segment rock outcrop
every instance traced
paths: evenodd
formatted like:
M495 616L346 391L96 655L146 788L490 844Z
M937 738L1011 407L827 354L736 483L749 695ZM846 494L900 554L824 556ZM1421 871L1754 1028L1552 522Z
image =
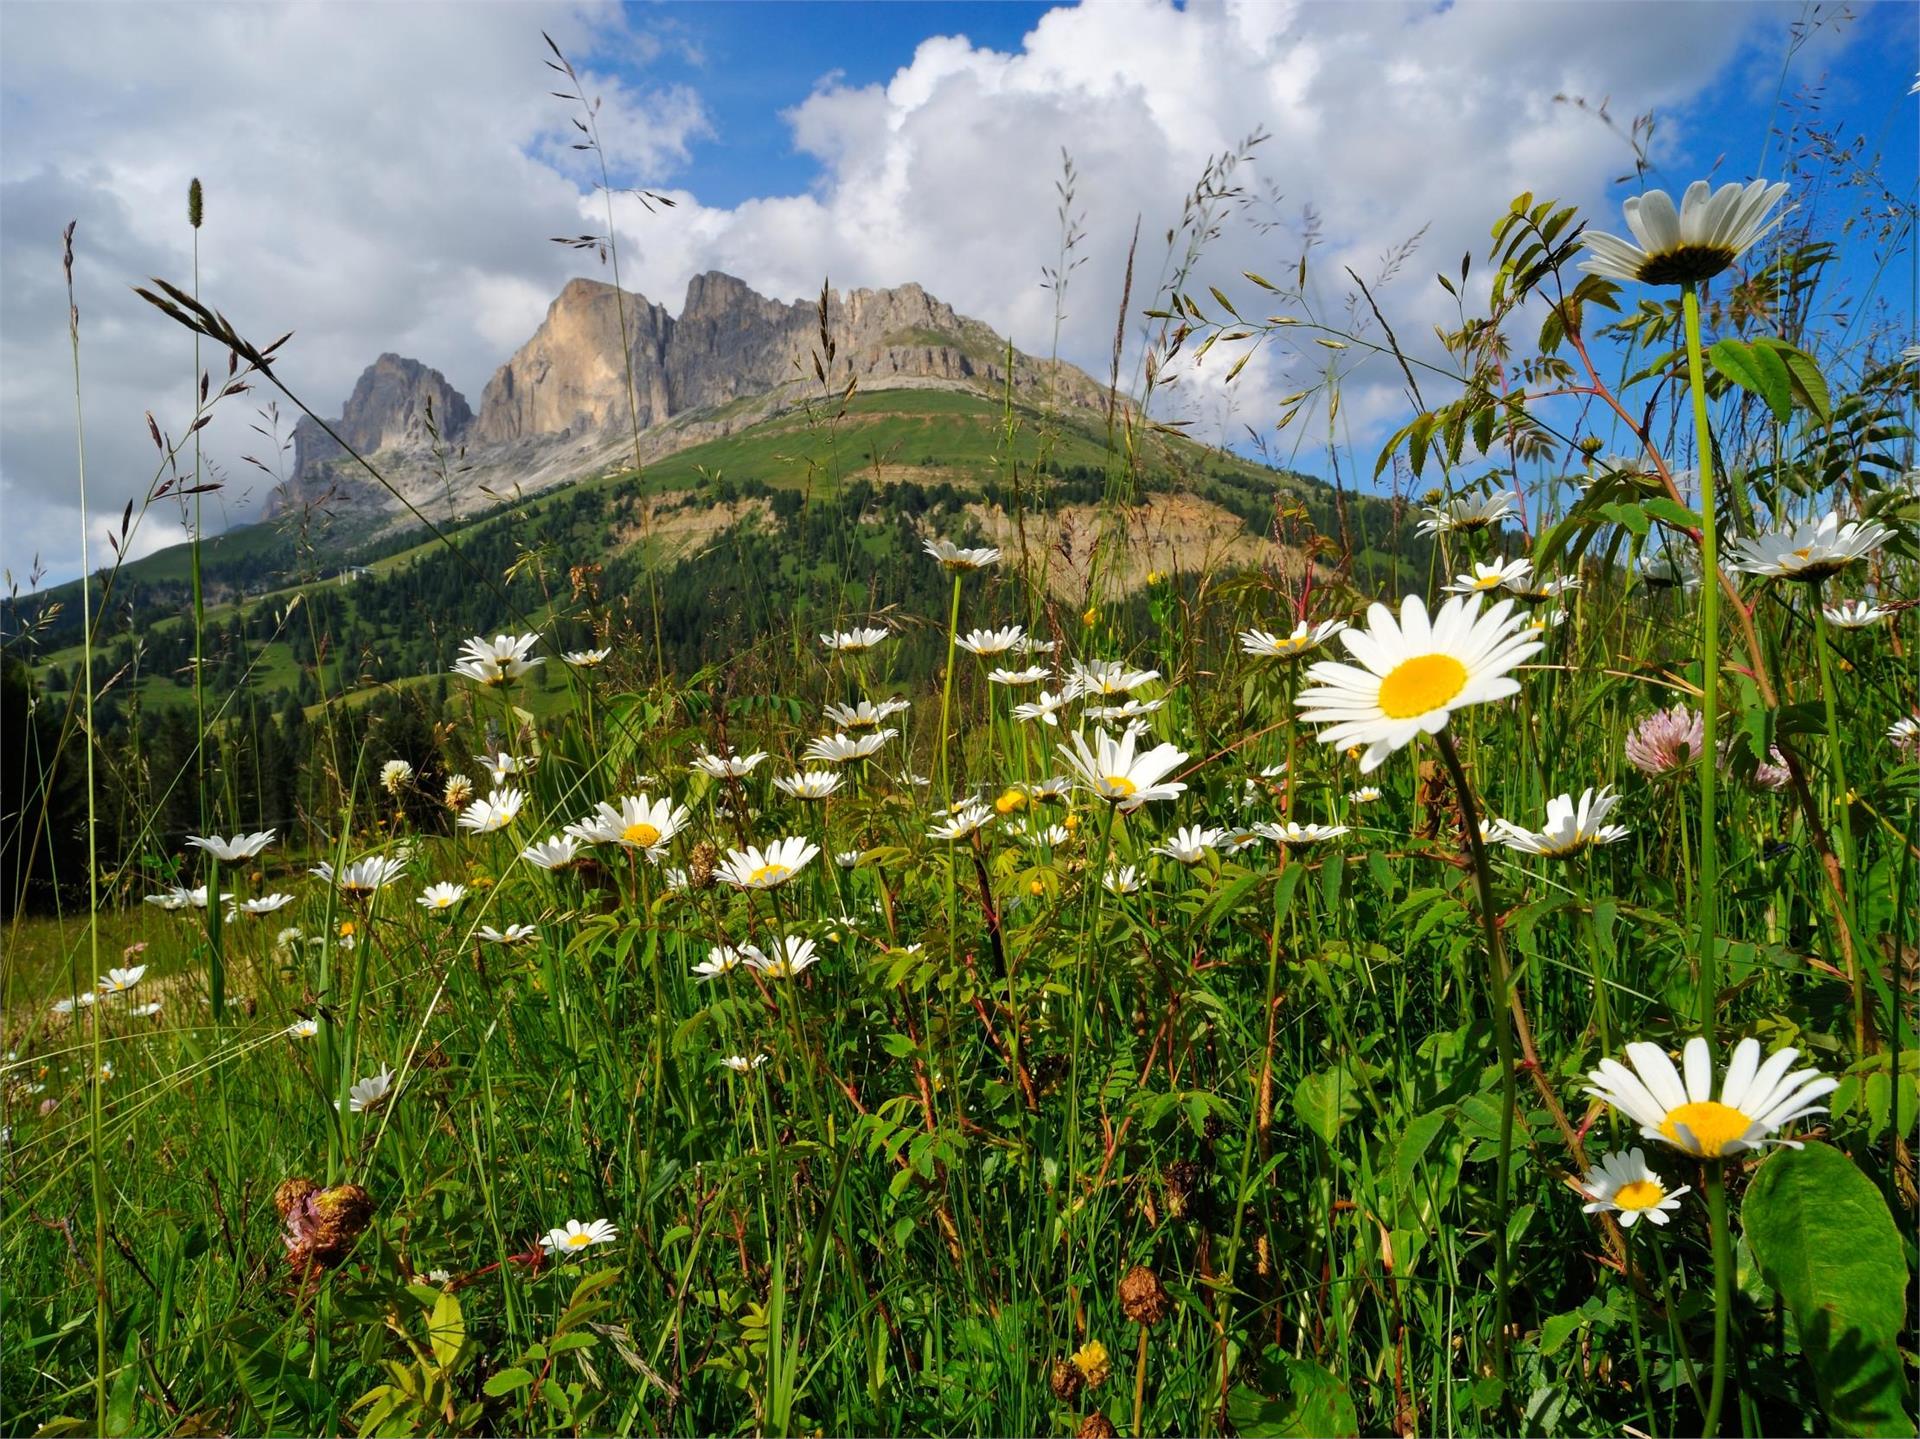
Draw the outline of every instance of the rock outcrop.
M384 354L361 377L334 428L363 455L383 454L382 471L396 481L438 473L432 492L458 512L467 506L432 459L427 415L442 444L456 452L460 491L477 507L491 490L542 488L579 475L584 465L615 463L637 420L648 460L753 422L820 390L814 359L826 360L820 302L771 301L731 275L709 271L691 279L678 317L642 296L584 279L571 280L553 301L536 333L497 371L484 389L477 415L439 373L414 360ZM827 384L837 389L853 378L865 389L909 387L1045 388L1061 403L1097 405L1102 391L1084 372L1014 352L992 330L911 285L825 296L824 333L833 350ZM295 426L295 480L269 503L268 515L324 494L364 508L366 488L349 484L340 449L311 420Z

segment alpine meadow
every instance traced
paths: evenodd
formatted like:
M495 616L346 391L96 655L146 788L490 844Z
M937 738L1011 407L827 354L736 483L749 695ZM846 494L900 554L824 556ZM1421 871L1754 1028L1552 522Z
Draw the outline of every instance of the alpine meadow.
M713 240L715 219L639 166L631 90L537 13L517 33L525 89L580 206L501 240L573 272L509 315L483 392L389 349L340 403L305 381L303 329L222 291L247 266L305 284L283 255L233 251L220 188L191 153L168 156L166 225L180 269L130 272L79 208L29 243L59 334L57 488L91 550L1 600L0 1429L18 1435L1915 1435L1920 1085L1920 465L1916 452L1914 93L1804 73L1856 21L1902 35L1891 7L1806 6L1758 57L1756 132L1718 143L1564 93L1553 113L1606 138L1616 175L1567 176L1550 145L1452 256L1407 235L1365 234L1350 265L1266 129L1215 150L1153 219L1088 218L1102 138L1000 152L993 165L1044 202L1056 241L1007 259L1004 282L1052 311L1017 330L954 265L775 284ZM131 350L173 367L144 414L101 414L95 371ZM824 33L957 23L920 8L809 5L787 17ZM678 309L635 285L656 239L691 251ZM103 431L136 432L146 470L127 477L88 453ZM115 275L134 322L94 327L93 273ZM659 6L668 38L729 7ZM380 9L323 7L374 42ZM1202 24L1201 4L1107 11ZM244 475L264 502L222 527ZM1687 6L1613 6L1623 27ZM367 355L416 336L396 313Z

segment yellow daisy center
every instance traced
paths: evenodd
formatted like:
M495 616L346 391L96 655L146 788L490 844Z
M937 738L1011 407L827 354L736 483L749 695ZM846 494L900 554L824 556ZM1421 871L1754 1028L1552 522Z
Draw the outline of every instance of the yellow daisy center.
M787 866L777 863L768 863L754 870L749 876L750 883L768 886L778 884L791 877L793 871Z
M1614 1196L1614 1203L1620 1210L1639 1211L1656 1207L1665 1197L1665 1192L1659 1184L1649 1180L1636 1180L1623 1185Z
M449 896L442 895L435 898L433 904L436 909L444 909L450 907L452 900Z
M1494 588L1500 584L1502 577L1497 575L1481 576L1474 581L1474 588L1482 591Z
M1660 1125L1660 1133L1669 1140L1680 1141L1679 1128L1685 1126L1704 1157L1719 1157L1728 1143L1743 1138L1751 1124L1749 1118L1739 1110L1715 1101L1686 1103L1671 1110Z
M591 1235L584 1232L568 1235L566 1242L569 1248L585 1247L592 1242Z
M1465 688L1469 672L1459 660L1448 654L1426 654L1400 662L1380 683L1378 701L1382 714L1391 719L1413 718L1445 706Z
M1137 786L1131 779L1125 776L1110 775L1103 778L1103 785L1109 796L1121 798L1132 797L1137 791Z
M653 825L644 821L637 821L626 826L622 833L623 841L630 845L643 848L650 848L657 844L661 837L659 829Z

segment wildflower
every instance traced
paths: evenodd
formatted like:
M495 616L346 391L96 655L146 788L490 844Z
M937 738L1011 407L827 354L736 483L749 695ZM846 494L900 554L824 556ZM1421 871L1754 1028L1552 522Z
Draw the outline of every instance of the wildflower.
M511 774L531 772L537 765L537 757L519 758L503 751L491 754L477 754L473 757L488 769L493 785L501 785Z
M389 1094L394 1076L390 1068L383 1067L377 1074L361 1078L352 1085L349 1091L349 1111L355 1113L366 1112L381 1103Z
M887 727L853 739L843 732L817 738L810 742L803 752L803 759L833 763L843 763L856 759L865 759L878 752L891 739L898 735L898 729Z
M484 685L497 686L519 679L544 661L538 657L530 657L529 653L538 638L533 634L524 634L512 637L502 634L490 642L478 636L468 639L462 646L452 671Z
M1444 533L1470 533L1490 528L1514 513L1517 505L1517 496L1511 492L1502 491L1486 496L1463 496L1442 504L1425 507L1426 516L1417 527L1418 534L1436 536Z
M708 959L695 964L692 972L697 979L710 980L735 969L749 964L752 959L760 956L760 951L751 945L740 948L722 945L710 947Z
M1027 634L1017 647L1017 652L1024 654L1053 654L1058 646L1058 640L1042 640Z
M1364 786L1347 793L1346 797L1349 802L1356 804L1368 804L1376 802L1382 798L1382 791L1376 787L1370 786Z
M1083 714L1086 719L1098 722L1129 721L1139 720L1160 710L1166 703L1165 697L1151 700L1129 699L1118 705L1088 707Z
M579 840L573 834L555 834L542 841L536 841L520 851L520 857L537 868L550 871L561 871L573 866L578 860Z
M448 776L443 793L443 802L451 809L458 811L473 798L474 788L472 779L463 773L455 773Z
M92 1007L97 1003L99 996L97 992L85 992L55 1001L51 1011L56 1015L64 1016L72 1014L76 1008Z
M1118 1297L1123 1311L1131 1321L1146 1328L1154 1327L1167 1316L1172 1306L1170 1297L1155 1272L1144 1265L1134 1265L1122 1279L1118 1287Z
M1510 848L1549 858L1571 858L1592 845L1616 843L1628 835L1628 827L1604 822L1619 801L1611 786L1584 790L1577 804L1569 793L1548 800L1546 826L1540 831L1531 831L1500 818L1492 823L1492 837Z
M162 1001L156 1000L128 1009L127 1013L130 1018L148 1018L158 1015L163 1007Z
M1045 826L1031 826L1016 833L1016 838L1027 844L1055 848L1068 843L1071 838L1071 831L1063 825L1054 824Z
M275 951L285 951L293 944L305 938L303 932L299 927L284 927L276 934L274 945Z
M1048 677L1049 671L1045 666L1030 666L1022 669L995 668L988 673L989 683L1010 687L1022 687L1040 682Z
M837 852L833 855L834 863L841 868L850 869L857 867L862 859L862 852L856 849Z
M788 934L774 946L772 954L765 954L756 949L750 949L746 961L748 966L771 978L794 978L818 961L818 957L813 940Z
M993 806L996 813L1004 817L1025 808L1028 802L1026 793L1018 785L1006 787L996 799Z
M1290 662L1301 659L1320 648L1348 626L1344 620L1327 620L1311 625L1303 620L1284 638L1256 628L1241 632L1238 638L1243 653L1256 658L1272 658Z
M764 1053L757 1053L750 1058L736 1054L723 1057L719 1062L724 1067L735 1072L749 1073L763 1066L768 1060L769 1056Z
M1071 793L1072 781L1068 776L1054 775L1029 785L1028 794L1034 800L1040 802L1065 803Z
M619 1237L616 1227L607 1219L596 1219L585 1224L570 1219L562 1226L551 1229L541 1239L542 1246L549 1252L558 1254L576 1251L598 1245L612 1243Z
M957 647L981 657L991 656L1018 651L1025 638L1024 627L1016 625L994 630L974 629L964 636L957 637L955 641Z
M1164 743L1142 753L1136 753L1137 736L1130 730L1117 740L1103 730L1090 748L1083 731L1074 733L1071 744L1056 747L1085 788L1128 813L1151 801L1173 798L1187 789L1184 782L1166 780L1166 776L1189 757L1186 753Z
M1495 562L1474 564L1472 574L1460 574L1445 588L1448 593L1479 594L1502 588L1516 590L1525 585L1532 571L1530 560L1522 558L1506 563Z
M980 570L997 563L1001 558L1001 550L992 547L962 548L945 539L927 540L923 545L924 552L935 559L945 570L957 574Z
M1350 832L1349 827L1342 825L1301 824L1290 820L1283 823L1268 822L1254 826L1255 832L1263 837L1291 847L1307 847L1338 838Z
M392 759L383 764L379 773L379 785L389 794L396 797L413 781L415 772L411 764L403 759Z
M520 923L511 923L503 930L499 930L489 925L481 925L477 931L478 937L484 942L510 946L520 944L537 937L537 929L535 925Z
M1913 749L1920 753L1920 715L1897 719L1886 732L1886 738L1897 749Z
M588 818L567 827L567 834L587 843L613 843L642 851L655 864L665 858L672 840L690 823L691 815L686 806L676 806L666 796L656 800L644 794L622 797L617 806L602 801Z
M1602 1157L1580 1186L1591 1201L1582 1207L1585 1213L1607 1212L1616 1214L1622 1229L1630 1228L1643 1216L1658 1227L1667 1225L1669 1212L1678 1211L1680 1197L1690 1191L1688 1185L1669 1190L1647 1164L1643 1150L1636 1146L1631 1151L1610 1153Z
M1122 696L1160 676L1157 670L1133 670L1120 661L1075 661L1069 674L1066 691L1070 697L1099 696L1105 697Z
M473 801L459 816L456 822L458 827L480 833L491 833L504 829L513 822L524 802L524 793L516 788L494 789L486 799Z
M1814 582L1832 576L1883 545L1892 532L1875 522L1841 522L1837 513L1830 513L1816 521L1807 521L1785 530L1736 540L1732 546L1731 568L1766 577Z
M1079 1372L1087 1387L1096 1388L1111 1375L1111 1364L1107 1349L1101 1342L1095 1340L1087 1343L1071 1356L1071 1363Z
M203 850L222 863L236 863L258 856L273 840L277 831L270 830L224 838L217 836L187 836L186 844Z
M1383 603L1370 606L1367 631L1348 630L1341 639L1360 667L1329 661L1315 662L1307 672L1318 684L1297 697L1302 719L1327 726L1318 734L1322 743L1367 746L1358 766L1368 774L1419 733L1438 734L1455 709L1510 697L1520 687L1508 672L1540 649L1541 642L1520 632L1520 621L1512 616L1512 601L1500 600L1482 615L1479 597L1457 597L1444 603L1431 621L1418 595L1404 598L1398 622Z
M442 882L430 885L415 901L431 913L445 913L451 911L466 894L466 885Z
M970 800L954 806L945 818L937 821L927 833L927 838L954 841L969 837L996 818L993 809L980 801Z
M294 896L283 893L274 893L246 900L239 904L238 911L250 916L257 917L274 913L294 902Z
M1522 576L1503 583L1504 592L1530 604L1539 604L1553 600L1582 587L1582 582L1576 575L1546 579L1536 576ZM1561 623L1565 617L1563 613L1552 617L1552 623Z
M1641 1125L1641 1134L1702 1158L1725 1158L1774 1142L1798 1148L1797 1141L1772 1139L1774 1132L1792 1121L1826 1109L1818 1101L1838 1087L1838 1081L1809 1068L1788 1074L1800 1051L1784 1047L1762 1062L1759 1041L1750 1037L1739 1041L1723 1079L1719 1101L1712 1098L1712 1058L1705 1038L1689 1039L1683 1054L1685 1082L1663 1049L1646 1041L1625 1046L1631 1069L1609 1057L1589 1077L1593 1083L1585 1090Z
M1133 864L1109 868L1104 879L1105 888L1117 895L1124 895L1136 893L1142 888L1143 879L1139 870Z
M285 1032L288 1037L299 1039L310 1039L317 1036L319 1026L317 1020L310 1018L301 1018L289 1025Z
M1655 776L1672 772L1692 764L1700 758L1704 748L1704 721L1701 715L1681 703L1667 710L1655 712L1638 723L1625 742L1624 755L1628 762L1643 773Z
M851 654L864 653L889 638L889 632L882 628L869 627L819 635L822 644L828 651Z
M147 971L148 965L139 965L125 968L114 967L98 981L98 988L104 994L115 994L127 992L137 985Z
M1680 285L1705 281L1725 270L1783 218L1766 219L1789 186L1757 179L1745 185L1730 182L1715 191L1706 180L1695 181L1687 189L1677 210L1667 192L1655 189L1625 200L1622 211L1637 244L1603 232L1587 231L1581 238L1588 255L1579 268L1605 278L1659 285Z
M911 709L910 701L902 699L888 699L876 703L864 699L852 705L829 704L824 707L824 716L832 724L841 729L852 731L877 728L894 715L904 713Z
M746 850L730 850L714 872L717 878L735 888L754 890L772 889L788 883L819 851L818 846L801 838L789 837L775 842L764 850L750 845Z
M144 897L144 903L158 906L169 912L174 912L188 907L192 904L191 891L179 886L175 886L162 893Z
M724 754L703 753L693 760L693 767L716 779L741 778L749 774L756 766L768 757L764 751L742 756L729 752Z
M1663 551L1642 559L1641 578L1651 588L1669 588L1690 589L1698 587L1701 575L1699 560L1689 551Z
M1186 865L1198 864L1217 846L1224 833L1221 829L1196 826L1178 828L1172 839L1152 849L1152 853L1161 855Z
M1028 722L1038 720L1050 726L1058 727L1058 713L1068 702L1070 695L1064 692L1058 693L1042 690L1035 701L1018 704L1013 707L1012 714L1015 719Z
M1893 611L1872 602L1861 600L1848 600L1838 604L1823 607L1823 613L1828 623L1838 628L1855 629L1871 627L1891 615Z
M114 1078L116 1071L113 1062L109 1060L101 1062L96 1073L97 1080L101 1083L109 1082Z
M601 647L577 651L564 651L563 658L568 665L576 668L589 669L598 667L610 656L611 648Z
M842 782L842 776L834 771L812 770L785 777L779 777L774 780L775 787L795 798L805 800L823 800L832 795Z

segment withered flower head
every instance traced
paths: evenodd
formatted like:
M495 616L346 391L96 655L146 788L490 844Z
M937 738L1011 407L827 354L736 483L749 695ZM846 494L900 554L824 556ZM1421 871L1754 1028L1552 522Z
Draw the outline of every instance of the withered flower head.
M284 1222L289 1265L298 1273L334 1268L343 1262L370 1222L374 1208L372 1198L362 1186L350 1183L323 1189L310 1179L298 1177L286 1180L275 1190L274 1203Z
M1084 1379L1079 1369L1069 1360L1058 1360L1052 1367L1050 1375L1050 1387L1056 1399L1065 1404L1071 1404L1078 1396L1084 1386Z
M1122 1309L1130 1320L1145 1327L1157 1325L1171 1310L1171 1300L1157 1275L1145 1265L1135 1265L1121 1280L1118 1292Z

